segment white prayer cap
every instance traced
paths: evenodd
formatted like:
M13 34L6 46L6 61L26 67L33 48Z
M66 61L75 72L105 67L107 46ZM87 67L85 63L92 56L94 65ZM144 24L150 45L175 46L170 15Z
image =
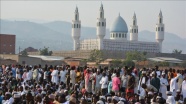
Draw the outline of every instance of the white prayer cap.
M107 101L109 99L112 99L112 97L107 97Z
M97 69L97 71L100 71L100 69Z
M67 92L67 90L64 90L64 92Z
M41 94L46 94L46 92L44 91L42 91Z
M119 98L117 96L113 96L113 98L111 99L118 101L119 101Z
M148 95L152 95L154 94L150 91L149 93L148 91Z
M116 74L114 72L111 77L112 78L116 76Z
M159 96L155 97L158 98L162 98Z
M146 72L147 71L142 71L142 74L145 74Z
M100 96L100 99L102 99L106 100L106 97L104 96Z
M6 92L5 95L11 95L11 93L10 92Z
M153 71L152 74L155 74L155 71Z
M144 99L144 97L143 96L139 96L139 100Z
M126 99L121 97L120 96L120 101L126 101Z
M179 88L176 92L181 92Z
M21 96L25 95L25 92L21 92Z
M124 104L124 102L122 101L120 101L116 104Z
M20 98L20 95L18 94L14 94L14 98Z
M34 92L31 92L32 96L35 96Z
M168 95L172 95L172 92L168 91L166 91L167 96Z
M98 100L96 104L104 104L103 101L99 100L99 102Z
M165 75L165 72L162 72L162 75Z

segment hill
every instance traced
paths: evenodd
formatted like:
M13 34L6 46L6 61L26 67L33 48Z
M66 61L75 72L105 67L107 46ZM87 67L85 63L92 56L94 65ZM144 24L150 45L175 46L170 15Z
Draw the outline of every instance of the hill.
M43 48L44 46L48 47L52 50L72 50L73 48L73 41L71 37L71 23L63 21L56 21L45 23L38 23L26 21L14 21L0 20L1 24L0 33L9 34L15 34L16 36L16 52L18 52L18 48L19 46L23 49L29 47L29 46L33 47L37 49ZM167 53L171 53L173 49L178 49L183 51L183 53L186 53L186 48L184 48L186 44L186 39L184 39L175 34L171 33L165 32L165 39L163 42L163 52ZM82 26L81 33L81 39L85 39L96 38L96 28L94 27L86 27ZM155 41L155 32L152 32L145 30L139 32L139 41ZM105 38L109 38L109 29L107 29ZM128 35L128 40L129 38L129 33Z

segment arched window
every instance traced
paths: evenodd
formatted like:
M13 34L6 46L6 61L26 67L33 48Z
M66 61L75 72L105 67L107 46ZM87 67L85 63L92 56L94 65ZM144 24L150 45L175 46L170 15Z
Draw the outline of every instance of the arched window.
M119 38L121 38L121 34L119 32Z
M76 28L76 25L74 23L74 28Z
M134 29L134 33L136 33L136 29Z
M118 35L116 32L116 37L117 39Z
M100 12L100 18L102 18L102 12Z
M102 26L104 26L104 22L102 22Z
M99 23L99 27L101 25L100 21Z
M122 38L124 38L124 34L122 34Z
M165 28L161 27L161 31L164 31L164 29Z
M158 27L158 31L160 31L160 27Z
M127 38L127 34L125 34L125 38Z
M115 35L113 32L113 37L114 39Z
M162 23L161 17L159 20L159 23Z
M81 24L79 24L79 28L81 28Z
M78 25L77 23L77 27L78 29Z

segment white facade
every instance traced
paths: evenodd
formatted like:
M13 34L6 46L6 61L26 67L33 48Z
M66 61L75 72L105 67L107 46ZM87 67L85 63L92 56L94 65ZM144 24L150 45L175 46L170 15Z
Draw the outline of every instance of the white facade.
M79 19L79 14L77 6L76 9L74 13L74 19L72 21L72 36L74 43L74 47L73 48L74 50L78 50L80 46L80 42L79 38L80 40L81 30L81 21Z
M104 38L106 34L106 20L104 17L104 11L102 3L101 6L99 10L99 14L97 20L97 24L96 31L97 38L95 39L91 39L79 40L80 36L80 32L81 28L72 28L72 36L74 40L74 50L92 50L96 49L101 50L111 50L130 51L136 51L147 52L151 52L155 53L162 52L162 43L164 39L164 28L162 12L160 11L158 18L158 22L156 25L156 42L148 42L138 41L138 28L136 15L134 12L134 15L132 19L132 24L130 27L130 40L127 40L128 27L125 21L120 15L120 13L114 22L110 30L110 39L104 39ZM77 24L80 26L81 22L79 20L79 12L78 14L78 20L76 17L74 21L73 19L72 25ZM74 13L77 14L77 12Z
M138 41L138 31L137 20L135 12L134 15L132 19L133 19L132 24L130 27L130 41Z

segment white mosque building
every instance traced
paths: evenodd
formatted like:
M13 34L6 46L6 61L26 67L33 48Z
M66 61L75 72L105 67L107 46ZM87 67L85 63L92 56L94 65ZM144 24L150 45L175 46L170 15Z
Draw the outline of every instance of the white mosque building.
M104 9L102 3L101 6L99 10L99 15L97 19L97 27L96 25L97 31L97 38L95 39L90 39L80 40L81 32L81 22L79 18L79 14L77 6L76 8L74 16L74 20L72 20L72 36L74 43L74 50L95 50L93 49L102 50L112 50L121 51L133 51L150 52L157 53L162 52L162 43L164 39L164 28L162 12L160 11L158 18L158 22L156 25L156 42L150 42L138 41L138 28L136 15L134 12L134 15L132 19L133 21L131 26L130 27L130 40L127 40L128 28L128 27L124 19L119 15L118 16L115 20L110 30L110 39L104 39L106 32L106 19L104 16Z

